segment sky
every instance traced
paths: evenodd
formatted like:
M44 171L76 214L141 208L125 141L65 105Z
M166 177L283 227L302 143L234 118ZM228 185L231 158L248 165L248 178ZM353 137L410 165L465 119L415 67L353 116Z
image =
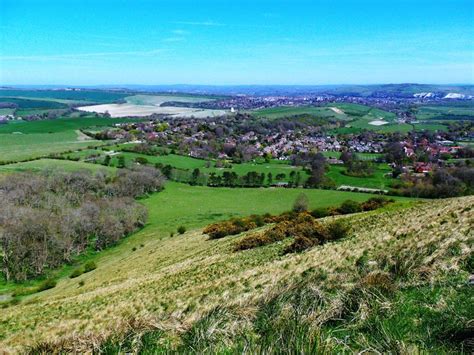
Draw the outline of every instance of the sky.
M302 85L398 83L406 82L449 84L474 83L474 0L312 0L252 0L166 0L0 0L0 85L45 85L196 84L219 85L271 84Z

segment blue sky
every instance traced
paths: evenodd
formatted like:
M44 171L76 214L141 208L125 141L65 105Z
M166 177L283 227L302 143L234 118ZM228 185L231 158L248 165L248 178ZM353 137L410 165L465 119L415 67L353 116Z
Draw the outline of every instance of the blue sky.
M474 0L377 0L250 1L184 0L153 1L137 0L0 0L0 84L56 84L79 85L114 84L326 84L355 84L411 82L428 83L474 83Z

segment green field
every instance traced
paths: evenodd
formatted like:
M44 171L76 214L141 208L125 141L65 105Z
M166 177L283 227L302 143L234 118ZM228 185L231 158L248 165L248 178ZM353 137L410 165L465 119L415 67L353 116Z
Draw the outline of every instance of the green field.
M240 176L246 175L249 172L256 172L260 174L266 174L271 173L275 181L276 175L284 173L285 177L277 181L283 182L288 181L289 175L292 171L301 172L302 181L307 178L307 173L300 168L289 165L287 162L275 160L267 163L263 162L259 163L251 162L236 164L232 162L231 167L221 168L215 167L216 162L179 155L173 154L154 156L130 152L116 151L117 155L111 155L110 166L117 166L118 162L118 156L124 156L126 166L130 166L134 164L136 158L143 158L147 160L149 164L157 164L170 165L174 168L186 171L190 174L196 168L200 169L200 172L206 174L215 173L219 175L226 171L231 171ZM76 159L87 160L90 156L92 160L99 154L100 160L104 159L106 151L99 149L86 149L82 151L64 154L69 159ZM111 146L107 148L113 150L120 149L116 146Z
M130 122L136 122L136 119L118 118L88 117L79 117L75 118L65 117L66 118L61 118L49 120L42 120L27 122L29 121L14 121L0 127L0 134L9 133L20 132L24 134L39 133L54 133L77 130L92 127L101 127L112 126L117 123Z
M69 106L63 103L50 100L30 99L25 98L7 97L0 97L0 103L10 103L16 105L17 108L22 109L65 109Z
M67 160L49 159L40 159L31 161L5 165L0 165L0 174L5 173L10 173L24 171L33 171L33 172L46 170L71 171L88 170L93 172L97 172L102 171L112 174L116 172L116 169L112 167L108 167L97 164L92 164L81 162L76 162Z
M383 156L383 154L381 153L356 153L356 155L359 159L364 160L374 160ZM324 151L320 153L322 154L328 158L339 158L342 153L338 151Z
M78 101L85 101L99 103L105 103L119 100L131 95L128 93L123 93L114 91L92 90L31 90L9 89L2 89L0 92L0 97L20 97L40 99L52 99L55 101L62 102L59 100Z
M414 123L413 126L416 132L417 131L444 131L448 131L448 126L444 124L435 122L431 123L432 122L425 122L421 123Z
M260 214L267 213L275 214L290 210L296 197L303 192L308 196L310 209L337 205L348 199L356 201L364 201L374 196L370 194L346 192L330 190L308 189L296 188L292 189L278 188L216 188L201 186L194 186L173 182L167 182L165 190L161 193L155 194L142 202L149 208L150 220L150 227L163 236L174 230L181 224L189 228L195 228L203 226L217 220L227 219L231 217L246 216L253 214ZM410 201L406 198L395 198L401 201ZM143 233L150 232L144 229Z
M474 105L470 104L471 105L464 105L460 107L451 105L441 106L423 106L418 108L416 115L417 119L422 120L445 120L474 119Z
M23 134L0 134L0 161L24 160L48 155L54 153L59 153L70 150L73 150L90 146L95 146L103 144L103 142L94 140L82 140L81 135L74 131L63 131L65 132L51 133Z
M275 119L280 118L306 114L324 118L331 118L339 120L347 120L348 116L344 114L338 113L328 107L316 107L304 106L300 107L286 106L280 107L268 108L251 111L251 113L257 117L263 117L271 119ZM334 108L338 105L333 105Z
M336 165L331 165L327 176L334 180L337 186L346 185L357 187L388 190L390 186L390 184L395 180L385 175L391 173L391 169L385 164L377 164L375 171L373 175L368 177L357 177L345 175L346 168L344 166Z

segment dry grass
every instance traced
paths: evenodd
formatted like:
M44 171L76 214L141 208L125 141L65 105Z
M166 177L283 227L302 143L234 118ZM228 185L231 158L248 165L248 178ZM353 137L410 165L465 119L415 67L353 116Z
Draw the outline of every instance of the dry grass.
M110 334L125 329L130 320L140 320L172 333L178 333L219 305L255 305L270 292L287 281L310 270L324 270L328 277L323 280L325 285L343 290L351 288L360 281L359 269L356 262L366 253L369 265L393 267L394 275L408 279L413 274L433 279L445 272L459 269L460 261L472 252L474 196L455 199L435 201L408 208L382 212L378 211L339 218L347 219L353 227L352 236L341 241L318 246L302 254L282 256L282 251L288 244L287 240L263 247L236 253L231 248L240 235L211 241L203 237L200 230L188 232L181 236L158 240L149 232L139 236L146 246L128 252L110 253L98 261L96 270L73 279L66 278L59 281L56 288L31 296L18 305L3 309L0 315L0 348L12 352L29 345L48 340L74 339L75 351L91 349L96 342ZM382 275L371 274L369 269L365 281L371 284L389 281Z

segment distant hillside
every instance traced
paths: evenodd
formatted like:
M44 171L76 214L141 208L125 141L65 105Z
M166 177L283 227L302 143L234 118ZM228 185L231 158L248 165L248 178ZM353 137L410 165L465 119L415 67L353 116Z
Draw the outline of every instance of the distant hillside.
M171 350L187 353L220 352L315 352L343 352L362 351L404 353L424 351L433 352L453 352L466 351L463 341L469 334L468 324L474 313L474 287L466 285L469 272L473 273L473 236L474 196L415 204L405 207L390 206L386 209L343 217L353 227L348 238L316 247L299 254L281 254L289 240L241 252L234 252L234 245L243 235L210 240L198 230L159 240L154 235L142 233L139 239L132 237L124 241L124 247L107 251L97 264L97 269L73 279L64 278L56 287L25 299L19 304L3 309L0 315L0 348L13 351L27 345L35 345L32 352L96 350L109 353Z
M225 95L237 95L241 94L252 95L286 95L325 94L368 97L390 95L396 97L413 97L414 94L431 92L442 94L454 93L466 95L474 95L474 85L448 85L405 83L401 84L351 85L197 85L187 84L165 85L105 85L81 87L84 91L64 91L65 87L58 87L59 91L50 97L75 99L79 97L101 101L100 92L108 91L110 96L109 101L120 99L127 95L123 92L132 91L155 93L175 93ZM0 95L10 89L17 96L25 92L8 88L0 89ZM35 86L22 87L22 89L35 89ZM44 95L44 91L34 95ZM44 86L38 88L45 90ZM52 89L57 87L47 87Z

